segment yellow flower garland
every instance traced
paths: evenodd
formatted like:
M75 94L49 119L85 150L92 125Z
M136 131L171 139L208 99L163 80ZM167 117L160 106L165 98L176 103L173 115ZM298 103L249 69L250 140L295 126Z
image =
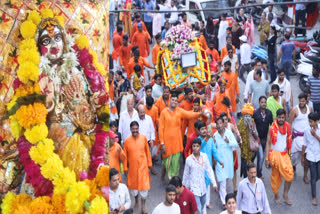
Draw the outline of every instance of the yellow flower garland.
M54 144L52 140L47 138L49 128L45 125L47 113L46 107L41 103L35 103L32 105L24 105L19 108L15 115L10 116L10 126L14 136L17 140L20 136L24 135L29 142L35 144L29 151L31 159L40 165L41 172L44 177L52 181L54 188L54 194L51 201L50 197L39 197L30 202L28 206L12 193L8 193L4 199L1 206L3 214L11 214L12 212L21 214L38 213L56 213L53 203L58 206L63 203L66 209L59 208L63 211L58 213L65 213L67 209L69 213L82 213L84 208L84 202L89 199L91 194L89 186L82 182L77 182L75 173L68 168L63 167L63 163L58 155L54 153ZM15 96L7 106L9 110L15 105L17 98L36 93L40 94L40 88L37 82L39 77L39 70L38 65L40 62L40 58L34 38L37 26L44 18L54 17L53 11L49 9L41 9L40 14L35 10L30 12L26 21L21 24L20 32L24 39L20 44L20 53L18 60L20 66L17 73L18 79L26 85L17 88L15 92ZM80 49L87 48L93 56L93 64L101 74L105 77L107 73L103 65L98 62L96 53L89 49L89 40L82 35L77 38L76 43ZM92 199L89 214L94 213L98 210L101 213L109 213L106 200L97 195ZM62 16L55 16L60 25L64 26L64 20ZM14 211L12 202L16 197L19 204L15 204L16 209ZM104 108L103 111L108 113L108 108Z

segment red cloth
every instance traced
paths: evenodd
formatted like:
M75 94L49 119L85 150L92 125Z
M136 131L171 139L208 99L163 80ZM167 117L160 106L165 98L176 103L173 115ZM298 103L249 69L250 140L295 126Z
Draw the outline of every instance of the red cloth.
M271 126L269 131L270 133L271 138L271 142L274 146L277 141L278 130L282 135L288 134L287 135L287 149L291 149L292 141L291 135L291 131L290 126L288 122L284 122L283 128L282 128L278 125L277 121L274 121Z
M188 189L184 186L184 189L180 196L175 198L174 202L178 204L180 208L181 212L181 213L186 214L192 214L196 212L197 210L197 206L194 194Z
M184 151L185 158L187 158L192 152L192 143L193 139L197 138L199 135L195 132L191 134L187 139L187 143L185 148Z
M235 149L233 152L234 169L235 172L238 168L238 157L237 152Z
M306 27L314 27L317 21L319 13L318 4L314 12L310 14L307 14L306 25Z

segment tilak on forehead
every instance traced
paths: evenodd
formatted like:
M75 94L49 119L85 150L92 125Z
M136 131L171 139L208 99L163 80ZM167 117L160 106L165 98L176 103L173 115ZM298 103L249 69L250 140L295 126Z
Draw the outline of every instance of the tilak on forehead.
M59 24L57 20L55 19L49 18L51 19L47 19L41 22L39 27L41 32L42 31L46 30L48 31L48 35L51 37L55 36L54 35L54 28L55 26L59 26Z

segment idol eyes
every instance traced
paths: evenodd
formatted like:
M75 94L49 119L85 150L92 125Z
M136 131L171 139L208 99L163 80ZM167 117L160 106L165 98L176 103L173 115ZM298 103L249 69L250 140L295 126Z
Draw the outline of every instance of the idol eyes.
M42 37L41 44L45 46L46 46L50 44L50 40L52 40L48 37L44 37L43 39Z
M49 45L51 41L51 38L48 36L46 36L41 39L41 44L45 46ZM60 34L56 34L53 39L54 39L55 42L60 42L62 39L62 35Z
M60 42L62 39L62 35L60 34L56 34L54 37L55 42Z

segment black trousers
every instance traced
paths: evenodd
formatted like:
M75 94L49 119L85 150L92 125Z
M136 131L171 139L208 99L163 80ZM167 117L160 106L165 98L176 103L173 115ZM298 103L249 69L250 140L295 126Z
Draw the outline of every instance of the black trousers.
M152 29L153 31L152 26L152 22L145 22L146 27L149 34L152 40L153 37L153 34Z
M260 212L254 213L250 213L243 211L242 210L242 214L262 214Z

